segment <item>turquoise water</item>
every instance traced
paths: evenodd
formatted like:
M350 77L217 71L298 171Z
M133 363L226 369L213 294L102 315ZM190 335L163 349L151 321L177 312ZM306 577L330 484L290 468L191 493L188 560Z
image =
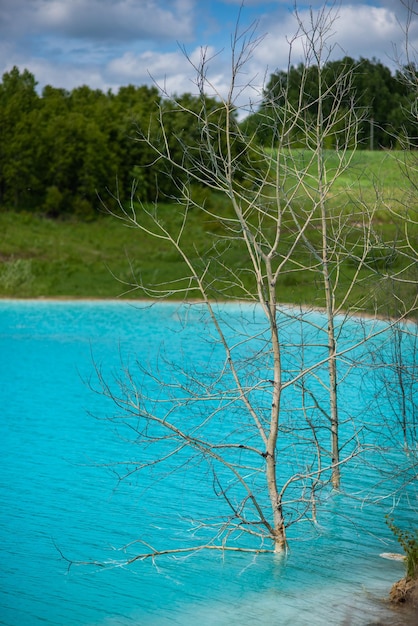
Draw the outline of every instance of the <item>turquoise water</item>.
M142 477L134 474L119 482L117 460L143 460L147 452L133 445L115 424L104 419L113 411L105 397L93 391L96 365L109 378L135 356L144 365L160 354L159 367L163 369L167 352L180 361L193 362L203 369L215 353L199 312L188 311L186 317L175 303L142 308L117 302L31 302L1 301L0 306L1 386L0 390L1 422L0 526L1 552L0 623L10 626L51 625L166 625L253 624L308 625L388 623L398 623L398 615L389 610L384 601L392 583L403 575L402 563L381 559L379 553L399 550L383 520L394 499L374 497L373 502L330 495L321 506L318 526L297 529L286 561L267 555L200 553L180 558L166 557L125 566L121 547L141 538L160 548L190 541L191 529L187 516L197 512L209 517L218 503L209 491L204 472L192 463L169 475L150 473ZM344 478L357 494L380 479L373 462L368 466L359 459ZM400 500L396 520L407 522L416 503ZM347 404L367 407L369 399L355 393L348 383ZM72 564L65 560L106 562L108 566ZM245 331L245 312L240 312L237 326ZM380 495L390 493L389 476ZM206 342L197 341L203 333Z

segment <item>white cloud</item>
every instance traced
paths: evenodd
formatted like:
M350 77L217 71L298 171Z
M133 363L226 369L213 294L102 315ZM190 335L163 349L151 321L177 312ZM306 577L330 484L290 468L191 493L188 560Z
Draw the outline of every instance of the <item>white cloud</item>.
M379 7L362 4L341 6L330 30L331 36L326 43L332 50L331 58L340 58L344 55L351 56L356 59L360 57L371 58L375 57L388 66L393 65L393 45L400 45L403 39L402 29L394 12L384 7ZM289 42L297 31L297 24L293 15L288 15L285 19L266 21L262 21L261 26L267 28L267 36L255 51L254 58L257 64L269 67L271 71L286 68L289 49ZM296 64L304 60L303 37L293 41L292 48L292 63ZM299 15L307 26L309 22L309 12L301 11Z
M179 73L180 68L187 63L180 51L179 52L161 53L149 51L137 54L129 50L121 56L110 61L107 66L107 73L115 79L122 83L127 82L139 82L142 80L149 81L149 77L151 76L158 80L165 76Z
M86 39L90 41L126 41L138 39L149 39L156 40L173 39L190 40L193 35L194 0L30 0L15 0L3 6L1 11L0 30L7 36L6 28L12 26L14 34L22 34L58 36L81 40Z
M0 0L0 72L9 71L13 65L30 70L41 86L48 84L69 89L84 84L107 91L129 83L140 85L153 83L153 79L172 93L195 92L195 73L176 42L186 45L193 63L199 64L201 45L209 44L209 75L215 91L226 95L230 78L230 38L235 25L234 16L242 0L124 0ZM335 59L345 54L354 57L377 58L389 66L395 54L393 43L401 50L403 37L397 18L403 19L401 0L342 0L333 29L335 34L331 44L336 44L333 54ZM241 17L243 29L257 16L259 20L258 35L267 34L238 78L237 91L240 103L251 98L256 102L263 84L275 70L287 68L289 41L298 27L291 12L292 0L245 0ZM293 46L293 64L303 60L302 40L296 39ZM418 24L416 19L410 32L411 44L418 48ZM320 0L312 0L312 4L320 5ZM302 9L299 16L307 17Z
M356 57L379 57L382 62L390 62L390 56L392 52L392 44L401 40L401 29L394 13L386 8L371 7L363 5L358 7L346 7L342 9L338 23L337 39L342 51L357 51Z
M189 53L187 58L180 48L175 52L163 53L148 51L137 54L131 51L125 53L121 56L110 61L107 66L106 73L111 83L128 84L126 83L143 84L154 83L169 94L197 93L196 78L196 70L201 60L201 49L197 47ZM223 67L222 61L217 62L214 56L215 64L210 66L210 79L215 89L224 96L226 92L225 75L219 66ZM214 54L215 50L209 46L206 51L209 58Z
M375 58L393 69L397 68L396 50L401 51L404 44L404 34L402 33L401 20L388 6L380 7L360 3L343 5L339 9L328 33L330 37L327 41L331 59L337 59L347 55L357 60L361 57L370 59ZM252 101L255 106L260 99L263 87L269 79L271 74L278 69L288 69L290 42L292 42L291 64L295 65L305 60L304 37L293 38L299 28L294 15L289 12L278 11L275 15L267 15L260 20L259 33L266 35L256 48L240 80L244 89L237 101L245 106L245 101ZM410 33L410 43L418 51L418 24L416 19ZM308 27L310 15L309 11L299 11L299 16ZM323 57L327 58L327 49ZM387 5L392 4L388 0Z

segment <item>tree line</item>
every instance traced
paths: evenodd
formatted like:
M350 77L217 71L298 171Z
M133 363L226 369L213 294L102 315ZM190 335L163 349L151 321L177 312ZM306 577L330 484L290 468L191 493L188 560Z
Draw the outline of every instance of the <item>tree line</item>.
M412 148L416 146L416 131L412 111L416 101L416 94L413 88L413 81L408 80L408 76L415 76L415 69L413 65L400 68L393 75L390 69L375 59L370 60L362 58L358 61L350 57L345 57L340 60L325 62L319 70L315 63L293 65L286 71L279 71L272 74L264 91L262 103L258 110L248 117L245 123L248 129L254 133L261 144L266 145L274 144L277 139L274 133L276 119L281 117L281 113L288 103L296 110L303 111L306 122L303 128L300 123L292 129L288 137L293 146L299 141L301 147L306 147L306 129L317 116L320 102L325 116L330 115L336 101L339 101L340 114L334 123L333 132L328 133L326 149L339 149L339 137L344 130L345 113L354 107L359 120L357 149L384 149L404 147L403 139L407 137ZM344 90L344 98L340 101L341 90Z
M225 122L226 116L216 99L188 94L172 99L164 97L156 87L130 85L121 87L116 93L80 86L70 91L48 85L38 94L36 78L31 72L14 67L11 71L4 74L0 86L0 205L5 209L37 210L53 218L72 214L86 218L94 215L98 205L98 195L118 189L118 195L129 194L133 180L137 181L136 193L144 201L177 197L179 188L184 181L184 168L180 167L169 176L160 177L162 164L140 137L152 138L154 143L167 140L173 163L182 164L185 157L184 145L190 162L199 157L202 132L210 132L210 126L204 131L198 124L203 108L215 127ZM327 62L322 69L322 84L341 84L335 79L339 75L350 75L352 82L346 93L346 109L354 99L363 116L359 129L359 148L381 148L398 147L397 136L414 137L409 114L415 100L411 84L404 80L405 72L399 71L394 74L380 62L346 57L340 61ZM317 67L301 64L272 74L264 92L261 105L239 125L235 111L231 117L242 134L253 137L258 145L268 146L273 144L285 97L290 105L299 108L302 82L304 116L309 119L317 113L318 93ZM327 148L338 148L338 119L333 134L329 132ZM293 146L300 134L301 147L306 133L303 129L293 128L292 135ZM321 97L324 106L332 106L334 95L331 90L328 98ZM237 141L233 147L237 154L244 154L243 146ZM161 137L160 117L164 117L165 137ZM202 177L196 184L204 186L211 182ZM342 105L341 123L343 127L344 114Z

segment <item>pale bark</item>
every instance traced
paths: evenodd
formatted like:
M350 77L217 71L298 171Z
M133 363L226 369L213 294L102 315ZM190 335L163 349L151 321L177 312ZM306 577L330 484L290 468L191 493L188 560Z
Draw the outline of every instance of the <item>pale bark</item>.
M159 142L147 133L139 137L160 161L186 175L189 182L179 185L178 211L182 211L182 218L176 232L170 232L158 215L158 206L151 210L133 195L128 209L120 200L117 217L143 233L169 245L183 263L185 286L177 290L175 285L145 285L134 281L133 285L155 299L174 295L180 300L191 293L205 305L217 341L226 356L217 380L227 372L232 381L228 392L216 390L187 365L180 383L158 380L156 374L140 369L142 373L173 393L172 404L164 413L165 402L149 398L146 387L139 389L131 373L127 372L129 384L121 384L120 398L101 380L106 392L134 421L133 432L158 446L166 436L172 437L176 445L170 455L188 447L210 465L216 489L227 505L231 515L215 532L213 543L189 549L227 549L226 538L235 531L256 537L263 547L268 540L276 553L285 552L289 519L285 498L288 489L300 486L296 519L317 519L317 499L323 486L340 487L340 467L360 452L360 445L353 445L343 458L341 450L338 388L338 363L343 355L356 347L356 341L343 351L339 349L335 318L348 305L355 283L364 267L372 229L373 211L361 206L361 224L357 227L363 250L355 256L347 240L347 233L353 229L344 213L329 208L328 197L336 180L350 164L349 146L356 147L358 118L354 105L341 118L340 107L350 85L350 74L338 76L333 86L321 84L321 67L329 50L327 42L336 14L325 9L306 26L301 23L297 37L303 37L307 63L316 62L320 81L317 119L307 124L302 92L296 112L285 97L285 106L277 114L277 141L274 157L242 134L233 114L237 79L256 42L252 37L242 40L237 30L234 41L231 86L226 98L209 82L205 51L196 70L202 108L198 113L181 108L192 115L201 134L200 149L191 155L184 146L185 157L179 164L170 152L170 143L162 112ZM279 318L280 280L303 269L320 278L326 318L326 347L315 362L285 365L286 335ZM241 289L242 299L253 303L264 312L267 338L262 354L266 362L261 364L255 355L252 373L256 382L249 384L235 355L235 343L226 336L211 298L211 268L216 263L231 286ZM198 427L188 431L182 420L176 421L176 412L187 412L200 402L210 406L210 400L222 400L227 396L231 407L238 404L245 414L246 427L252 429L247 441L230 436L215 442L200 436ZM184 246L190 210L196 208L222 225L231 245L239 245L243 255L242 266L237 270L228 267L214 249L208 258L194 260ZM302 441L316 462L315 467L300 466L289 479L281 455L286 411L283 393L290 389L302 389L299 409L304 416L304 425L289 430L293 445ZM227 197L233 211L226 219L221 212L194 201L190 183L204 184ZM337 120L345 123L345 138L338 151L338 167L331 173L327 171L324 142ZM239 160L233 148L238 137L255 155L259 168L248 162L245 182L235 176ZM289 128L304 128L308 162L301 165L297 149L289 143ZM205 109L206 90L216 94L226 127L216 126ZM336 297L342 263L354 257L355 267L351 281L337 302ZM228 496L229 485L216 470L221 466L243 495L236 501ZM304 245L312 255L305 265L294 264L294 251ZM332 92L331 87L336 89L331 113L325 118L322 103ZM310 379L327 390L327 400L317 397L309 386ZM310 229L320 228L320 246L314 248L309 237ZM167 552L152 548L131 560L158 556ZM262 494L254 490L253 474L263 478ZM240 277L241 270L251 274L253 281L250 287L244 285ZM218 419L218 409L209 408L203 422ZM319 432L327 432L327 450L319 442ZM246 460L231 460L231 454L244 451ZM294 317L309 329L309 323L295 310ZM300 353L309 350L302 333ZM310 408L320 417L317 424L309 415ZM298 209L301 196L307 199L306 208ZM249 334L241 341L250 343L258 338ZM253 391L263 394L263 401L254 399ZM311 171L316 165L316 179L314 183ZM287 241L286 234L291 228L293 237ZM307 407L306 397L312 399L312 407ZM155 463L166 461L165 457L157 457ZM201 395L195 392L196 379ZM139 463L133 471L139 471L143 466Z

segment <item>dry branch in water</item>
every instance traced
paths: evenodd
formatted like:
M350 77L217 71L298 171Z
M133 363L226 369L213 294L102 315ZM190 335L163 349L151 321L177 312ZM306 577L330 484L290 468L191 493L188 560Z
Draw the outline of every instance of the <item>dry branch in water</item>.
M114 217L168 248L183 267L183 276L171 284L143 284L141 278L126 286L156 300L174 296L199 310L205 323L202 340L213 341L213 353L223 352L215 368L179 364L175 357L160 353L158 358L170 372L168 377L161 376L157 363L148 367L138 362L110 383L98 369L99 390L121 411L113 420L132 432L134 440L155 451L155 457L126 463L127 476L178 458L179 467L199 458L208 469L214 492L223 504L221 519L212 525L200 520L200 527L213 532L212 539L199 544L158 550L142 542L149 549L125 560L124 564L165 555L176 555L205 550L285 554L289 526L304 519L315 525L321 496L332 497L332 491L341 489L341 469L363 451L362 430L352 415L341 415L339 387L358 364L354 354L404 319L416 304L406 306L387 326L371 327L347 340L344 331L365 303L352 301L359 283L369 277L369 288L380 273L368 256L375 240L374 219L378 206L359 201L356 215L329 202L337 179L348 170L357 142L361 116L351 95L352 66L345 68L330 82L321 71L332 49L331 38L337 14L325 7L304 23L297 11L298 32L290 43L289 68L295 41L302 40L306 60L301 68L315 67L318 82L315 102L306 105L308 71L302 75L298 108L291 105L286 86L266 105L264 123L275 124L269 151L246 135L237 121L236 100L242 89L238 80L258 41L254 30L234 31L230 89L225 97L210 82L206 50L195 68L198 97L190 104L167 96L160 109L158 139L148 130L137 137L161 166L161 176L169 175L179 191L172 208L178 217L176 230L168 229L157 203L151 208L142 204L134 185L128 207L118 198ZM325 313L320 323L310 310L280 307L280 287L283 280L293 280L303 273L316 282ZM195 212L217 225L219 236L201 250L188 242L188 223ZM184 145L180 129L172 134L169 119L182 114L196 129L196 146ZM249 319L228 317L216 303L218 299L251 305ZM196 185L227 199L227 205L212 209L196 192ZM327 139L338 133L337 159L331 169L325 147ZM226 262L224 254L227 248L237 249L240 262L235 268ZM242 547L229 545L242 538ZM206 94L216 95L216 106Z

